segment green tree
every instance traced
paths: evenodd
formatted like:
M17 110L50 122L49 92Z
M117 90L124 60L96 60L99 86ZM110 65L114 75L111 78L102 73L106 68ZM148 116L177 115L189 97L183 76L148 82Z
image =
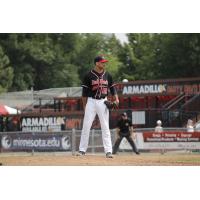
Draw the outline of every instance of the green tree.
M126 35L128 36L129 43L124 45L119 55L120 60L122 61L124 65L119 69L119 76L121 76L121 80L125 78L129 80L148 79L152 78L154 75L152 68L154 63L153 64L155 54L154 53L153 38L151 34L135 34L131 33Z
M118 56L120 44L119 42L114 35L108 34L92 33L94 34L81 34L82 37L81 42L81 48L77 56L76 65L78 66L78 70L80 79L81 81L84 75L84 74L88 72L94 65L93 61L96 56L98 55L102 55L106 57L109 61L107 64L107 68L106 69L110 72L111 72L115 80L119 80L118 77L118 69L121 67L122 63L118 58Z
M94 65L93 61L95 56L97 56L100 52L102 55L102 44L104 40L104 38L102 34L94 33L96 34L81 34L81 46L80 50L77 55L75 63L75 65L77 65L80 79L82 79L84 74L90 70Z
M120 60L125 64L119 69L119 75L130 80L156 79L167 78L195 77L200 75L199 69L200 61L200 34L138 34L132 34L128 34L129 44L125 45L119 56Z
M200 75L199 69L200 65L200 34L157 34L155 38L156 41L159 41L157 45L158 52L155 61L156 61L155 68L159 73L159 78L167 78L190 77L195 77Z
M9 89L9 91L11 91L24 90L29 88L33 85L34 79L34 70L28 57L27 56L27 52L25 52L21 49L21 45L22 45L25 39L30 39L30 34L0 34L0 43L2 46L7 56L9 57L10 63L13 69L13 73L14 75L13 77L12 84Z
M11 61L14 71L14 77L13 81L12 90L23 90L31 88L33 85L35 90L36 90L54 87L64 87L76 85L80 82L78 78L77 71L77 67L73 64L73 60L76 56L76 51L78 38L79 34L5 34L0 36L0 41L7 53Z
M5 92L8 90L12 83L13 77L13 70L9 63L9 59L7 55L6 56L1 46L0 47L0 93Z
M89 71L94 65L93 60L96 55L104 55L109 61L107 64L107 69L113 76L116 81L120 81L126 78L130 80L154 79L163 78L192 77L199 76L200 58L200 34L165 34L131 33L127 34L129 43L122 45L114 34L90 33L68 33L40 34L13 33L9 34L0 34L0 79L0 92L5 91L16 91L30 89L33 85L35 90L56 87L61 87L80 86L81 81L85 73Z

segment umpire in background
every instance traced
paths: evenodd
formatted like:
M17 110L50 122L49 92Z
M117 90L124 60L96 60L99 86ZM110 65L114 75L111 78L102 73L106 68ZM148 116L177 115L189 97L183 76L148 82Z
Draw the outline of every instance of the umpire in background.
M130 144L133 150L136 154L139 154L139 152L132 138L133 131L133 127L131 122L129 118L128 120L127 114L125 111L122 115L121 113L121 117L120 119L117 123L116 134L117 132L117 139L114 145L113 150L113 154L117 154L116 153L118 150L120 144L124 136Z

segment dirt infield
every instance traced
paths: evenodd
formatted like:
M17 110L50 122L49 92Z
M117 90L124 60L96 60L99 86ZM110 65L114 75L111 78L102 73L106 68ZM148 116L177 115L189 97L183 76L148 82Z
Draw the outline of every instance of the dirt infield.
M123 153L116 155L111 159L105 158L105 154L98 154L94 155L90 154L80 157L74 156L64 153L36 153L33 155L29 153L13 153L15 154L7 153L0 153L0 162L4 166L200 166L200 154L190 153L184 153L172 154L168 153L164 154L156 153L143 153L140 155L136 155L132 153Z

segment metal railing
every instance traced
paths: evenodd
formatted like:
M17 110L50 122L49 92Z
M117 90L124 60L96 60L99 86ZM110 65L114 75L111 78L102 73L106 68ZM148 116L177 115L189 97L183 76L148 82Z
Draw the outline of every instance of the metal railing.
M93 153L98 152L103 152L103 146L101 130L91 129L90 132L89 140L88 151L89 152ZM78 151L80 140L81 134L81 130L72 129L73 135L73 139L74 143L73 152L72 154L74 154L75 151ZM111 134L111 138L113 144L116 138L115 129L111 129L113 130L110 130Z

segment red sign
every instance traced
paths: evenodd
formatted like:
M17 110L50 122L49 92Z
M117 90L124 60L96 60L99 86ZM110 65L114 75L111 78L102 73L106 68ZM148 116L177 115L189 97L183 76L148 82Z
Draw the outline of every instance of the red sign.
M144 142L200 142L200 132L164 132L160 133L152 132L143 132L143 136Z

